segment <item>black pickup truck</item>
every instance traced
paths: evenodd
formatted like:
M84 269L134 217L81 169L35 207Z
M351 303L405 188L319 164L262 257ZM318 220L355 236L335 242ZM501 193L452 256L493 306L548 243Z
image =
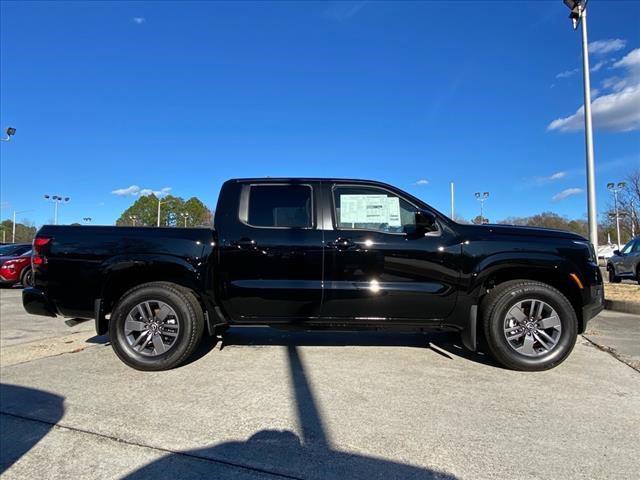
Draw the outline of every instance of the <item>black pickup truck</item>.
M475 351L480 340L501 364L517 370L544 370L559 364L568 356L588 321L602 310L604 301L602 279L591 244L581 236L561 231L497 225L460 225L413 196L387 184L367 180L265 178L228 180L221 189L212 229L43 226L33 242L34 287L23 290L23 305L32 314L94 319L97 334L109 333L114 351L127 364L140 370L162 370L178 366L190 356L206 331L210 336L236 325L265 325L288 329L389 329L405 331L448 330L460 332L464 346Z

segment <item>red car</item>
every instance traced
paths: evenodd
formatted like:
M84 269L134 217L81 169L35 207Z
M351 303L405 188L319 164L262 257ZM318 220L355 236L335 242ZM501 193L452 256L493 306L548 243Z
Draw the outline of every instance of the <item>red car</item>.
M0 246L0 285L9 286L20 283L24 286L30 285L32 280L31 255L31 244L10 244Z

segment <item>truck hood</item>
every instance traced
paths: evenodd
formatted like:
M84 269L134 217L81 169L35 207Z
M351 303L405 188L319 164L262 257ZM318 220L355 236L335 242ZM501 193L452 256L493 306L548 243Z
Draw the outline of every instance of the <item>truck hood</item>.
M562 230L536 227L532 227L509 225L487 224L489 225L463 225L463 230L467 235L496 236L502 236L506 235L511 236L545 238L552 238L582 241L588 241L583 236L574 233Z

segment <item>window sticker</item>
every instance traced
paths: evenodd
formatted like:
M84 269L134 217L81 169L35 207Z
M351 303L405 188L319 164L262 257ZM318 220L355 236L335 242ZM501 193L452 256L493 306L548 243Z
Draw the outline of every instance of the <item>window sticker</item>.
M397 197L387 197L387 208L388 222L387 222L390 227L402 227L400 212L400 199Z
M340 194L340 223L347 224L385 224L396 227L401 226L399 197L387 197L387 195L372 195Z

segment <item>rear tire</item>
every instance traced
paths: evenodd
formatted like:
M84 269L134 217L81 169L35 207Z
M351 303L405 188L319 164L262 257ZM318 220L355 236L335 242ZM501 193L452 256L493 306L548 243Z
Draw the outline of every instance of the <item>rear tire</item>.
M24 269L21 275L21 278L20 282L23 287L28 287L33 286L33 273L32 269L29 267Z
M544 283L526 280L514 280L498 285L484 298L481 308L485 338L491 355L504 366L511 369L525 371L538 371L550 369L563 362L571 352L576 342L578 329L578 319L570 302L560 291Z
M204 314L194 294L186 288L167 282L154 282L137 286L125 293L114 309L109 324L109 334L114 352L123 362L135 369L147 371L167 370L179 366L193 353L202 338L204 327ZM130 325L137 325L133 330Z
M608 275L608 279L610 283L619 283L621 282L621 278L616 275L614 267L612 265L608 265L607 267Z

